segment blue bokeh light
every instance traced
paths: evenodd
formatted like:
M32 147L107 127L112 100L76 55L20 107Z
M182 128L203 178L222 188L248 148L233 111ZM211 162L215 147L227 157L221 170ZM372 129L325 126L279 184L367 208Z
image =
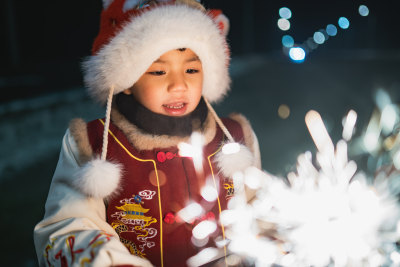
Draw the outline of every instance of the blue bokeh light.
M326 28L326 31L329 36L336 36L337 32L337 28L336 26L332 24L328 24Z
M289 35L284 35L282 38L282 45L288 48L293 47L294 43L294 41L293 37L292 37Z
M359 11L358 9L360 15L363 16L367 16L369 15L369 11L368 7L364 5L360 5L359 7Z
M323 33L319 31L318 31L314 33L313 38L314 42L318 44L322 44L324 43L326 39Z
M297 63L300 63L304 61L306 56L306 53L304 49L300 47L291 47L289 51L289 56L291 60Z
M312 37L310 37L305 43L305 45L310 49L308 50L313 50L317 48L318 46L317 42L316 44Z
M350 24L349 20L345 17L340 17L338 21L339 27L343 29L347 29L349 28Z
M286 7L283 7L279 9L279 13L280 17L286 19L290 19L292 17L292 13L290 9Z

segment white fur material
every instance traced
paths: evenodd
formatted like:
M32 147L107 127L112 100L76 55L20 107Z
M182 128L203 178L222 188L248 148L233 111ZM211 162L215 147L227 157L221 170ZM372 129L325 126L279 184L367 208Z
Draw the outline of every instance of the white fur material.
M217 165L221 172L225 177L232 177L233 174L237 172L243 172L250 166L254 165L254 157L250 150L244 145L240 145L240 151L235 153L226 154L221 151L216 155L216 159Z
M83 193L91 197L98 198L105 198L109 196L118 190L119 183L121 174L121 169L120 165L109 162L104 160L98 159L93 159L87 163L76 173L74 182L74 186Z
M161 5L131 19L117 35L108 43L102 47L96 55L91 56L83 63L84 75L84 80L90 94L101 103L105 103L111 85L115 85L115 95L130 87L135 83L154 61L167 51L180 48L189 48L195 52L202 62L203 72L203 94L211 103L222 99L229 89L230 79L228 71L229 58L228 48L224 37L211 17L199 10L183 5Z

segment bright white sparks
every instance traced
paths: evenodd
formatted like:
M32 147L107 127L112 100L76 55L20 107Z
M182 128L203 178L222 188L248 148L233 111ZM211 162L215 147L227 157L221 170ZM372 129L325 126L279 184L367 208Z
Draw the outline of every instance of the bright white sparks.
M178 144L179 154L180 156L185 157L191 157L193 160L194 166L196 170L199 174L203 172L203 154L204 136L201 134L197 132L193 132L190 139L190 144L186 143L183 142Z
M197 203L191 203L184 208L180 210L177 214L182 220L188 223L194 222L193 221L204 213L204 208L203 210L202 206Z
M400 207L397 199L400 194L400 140L399 107L391 102L388 94L382 90L377 92L376 99L378 108L374 111L366 129L357 139L355 143L358 149L364 145L361 153L368 154L367 171L359 170L355 161L350 160L348 154L353 155L351 139L353 135L357 118L356 111L350 110L343 120L343 139L334 144L319 113L312 110L306 114L305 121L317 149L315 156L308 151L298 156L296 170L288 174L285 180L253 167L233 173L232 178L235 189L235 195L228 203L228 210L221 212L220 221L225 230L224 245L218 245L219 250L210 250L214 256L206 255L207 249L190 259L198 259L198 266L208 263L214 259L217 252L220 256L224 255L223 246L227 248L229 256L224 263L233 266L283 266L287 267L308 266L322 267L329 266L357 267L400 266L400 252L397 244L400 239ZM214 221L204 221L193 229L193 240L211 240L211 235L217 226ZM210 191L209 196L212 190L206 186L204 191ZM204 252L205 257L199 257Z
M399 120L398 116L398 112L397 108L394 104L390 104L385 106L382 111L380 123L381 123L382 130L384 134L388 134L388 133L392 132L396 124Z
M208 236L216 231L217 227L215 221L204 220L195 226L196 227L192 230L193 236L197 239L204 239L208 237Z
M327 131L320 115L318 112L312 110L307 113L305 118L306 124L313 140L316 146L320 152L325 153L333 153L333 144L331 139Z
M379 145L381 131L380 120L380 115L376 112L374 112L371 118L367 128L363 137L363 143L365 148L369 153L373 153L378 149Z
M207 183L201 190L201 194L204 199L209 202L212 202L216 200L218 196L218 193L213 184L209 183Z
M354 130L355 124L357 120L357 115L355 111L354 110L350 110L344 122L343 127L342 138L343 136L344 140L349 141L351 138Z
M310 152L298 156L297 170L287 175L288 184L281 179L251 167L233 178L237 181L239 191L244 187L258 192L251 201L239 192L229 203L229 209L221 213L221 221L225 226L229 252L241 257L256 266L270 266L275 264L282 266L394 266L400 262L400 255L395 243L400 239L399 207L394 196L400 191L400 184L396 179L387 177L382 171L372 184L364 172L358 172L356 163L348 159L348 142L352 136L357 116L352 109L343 121L343 139L334 146L321 117L316 111L307 112L305 121L318 150L314 160ZM394 157L394 162L400 158L400 151ZM393 188L397 188L394 193Z
M187 262L188 266L192 267L199 266L203 265L211 261L218 256L220 252L215 248L205 248L196 255L190 258Z

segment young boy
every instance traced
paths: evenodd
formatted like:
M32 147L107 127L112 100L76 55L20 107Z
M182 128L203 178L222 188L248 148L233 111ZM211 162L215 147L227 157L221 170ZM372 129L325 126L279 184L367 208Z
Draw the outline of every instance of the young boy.
M106 118L86 123L80 119L73 120L64 137L59 161L53 179L47 201L44 219L35 227L34 236L40 266L83 266L87 264L95 266L186 266L188 258L198 253L203 246L215 246L214 239L218 235L224 238L224 229L219 219L221 211L227 208L227 202L233 193L233 183L230 176L236 171L251 165L261 167L257 140L247 120L239 114L220 120L208 102L217 102L227 93L230 81L228 73L229 53L225 38L228 25L225 17L218 10L208 11L196 1L158 1L104 0L99 34L94 43L92 56L84 62L84 79L90 93L96 101L107 105ZM192 236L192 230L204 220L218 225L217 230L204 239ZM242 143L239 153L223 154L221 147L227 142ZM186 147L192 147L192 154L180 154L179 147L186 142ZM200 155L194 141L195 133L200 134ZM216 193L204 194L206 188ZM186 216L183 211L188 211L193 216Z

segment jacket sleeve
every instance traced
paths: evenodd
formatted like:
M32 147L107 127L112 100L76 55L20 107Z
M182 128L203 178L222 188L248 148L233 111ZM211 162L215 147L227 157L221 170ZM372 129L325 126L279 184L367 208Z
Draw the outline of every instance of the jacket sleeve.
M53 177L45 207L45 214L43 220L38 223L34 230L34 242L40 266L83 266L87 263L92 266L115 266L119 265L136 266L152 266L147 260L130 254L126 247L121 243L117 234L111 226L106 222L105 205L102 199L90 198L83 194L73 186L74 175L80 167L78 161L78 148L68 129L63 139L59 160Z

